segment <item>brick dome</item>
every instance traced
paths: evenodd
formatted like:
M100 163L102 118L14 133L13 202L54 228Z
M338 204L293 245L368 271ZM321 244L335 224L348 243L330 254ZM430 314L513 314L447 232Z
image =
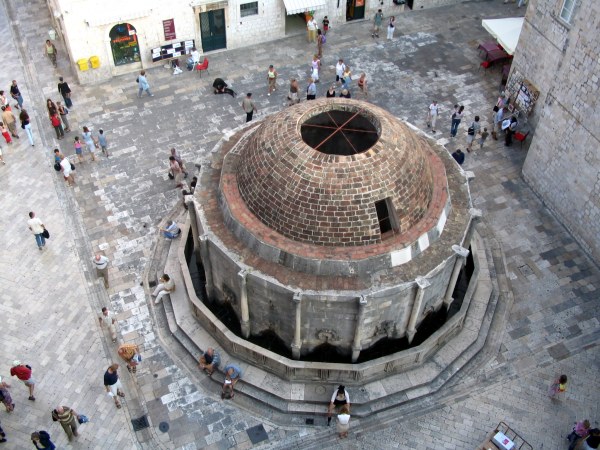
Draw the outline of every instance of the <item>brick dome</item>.
M263 122L242 147L237 170L237 181L240 194L248 209L266 226L295 241L327 246L353 246L379 243L388 236L404 234L422 219L428 210L434 190L429 145L407 126L386 111L369 103L337 98L306 102L273 115Z

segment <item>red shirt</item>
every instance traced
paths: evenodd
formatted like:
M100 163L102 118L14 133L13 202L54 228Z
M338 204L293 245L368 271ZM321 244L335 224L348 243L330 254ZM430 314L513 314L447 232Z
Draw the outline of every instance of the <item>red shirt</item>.
M10 373L11 377L16 375L19 380L26 381L30 379L31 377L32 371L24 365L20 365L20 366L13 367L10 369Z

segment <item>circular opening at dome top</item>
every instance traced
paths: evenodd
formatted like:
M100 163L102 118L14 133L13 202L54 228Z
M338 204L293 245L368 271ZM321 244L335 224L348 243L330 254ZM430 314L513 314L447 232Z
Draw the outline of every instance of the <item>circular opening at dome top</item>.
M313 116L302 124L300 130L303 141L315 150L326 154L347 156L365 152L375 144L379 137L377 129L373 123L360 111L330 110Z

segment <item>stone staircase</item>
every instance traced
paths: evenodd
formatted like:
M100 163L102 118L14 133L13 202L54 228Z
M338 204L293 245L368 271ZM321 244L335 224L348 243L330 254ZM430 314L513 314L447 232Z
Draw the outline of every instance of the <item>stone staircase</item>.
M499 304L503 299L495 276L498 271L504 274L504 267L496 268L497 263L503 264L502 258L493 258L491 252L485 252L481 235L474 236L473 255L479 268L478 281L473 292L463 326L455 335L436 349L424 363L410 370L390 373L386 378L361 384L345 383L349 392L354 418L366 417L426 398L450 385L457 374L471 362L486 345L488 334ZM225 352L219 344L200 324L195 318L186 292L182 270L183 247L189 228L189 222L182 230L182 238L171 242L164 269L175 281L179 288L163 303L170 332L196 362L204 348L215 347L221 354L221 369L229 362L235 362L243 369L242 380L237 384L235 402L252 410L260 407L262 413L269 411L273 414L295 415L297 419L325 415L330 396L338 384L314 382L294 382L282 379L275 375ZM223 379L222 373L215 372L211 378L215 391L219 392ZM492 341L487 347L496 345Z

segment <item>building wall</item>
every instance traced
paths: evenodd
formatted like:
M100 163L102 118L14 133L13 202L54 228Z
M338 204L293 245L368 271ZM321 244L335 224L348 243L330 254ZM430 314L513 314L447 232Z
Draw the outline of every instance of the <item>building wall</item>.
M540 96L531 119L535 131L523 170L524 178L565 225L584 248L596 261L600 261L600 146L597 129L600 118L598 98L600 71L600 63L597 55L600 51L600 1L578 0L570 25L559 19L563 0L531 0L513 64L513 76L522 76L533 83L540 91Z

